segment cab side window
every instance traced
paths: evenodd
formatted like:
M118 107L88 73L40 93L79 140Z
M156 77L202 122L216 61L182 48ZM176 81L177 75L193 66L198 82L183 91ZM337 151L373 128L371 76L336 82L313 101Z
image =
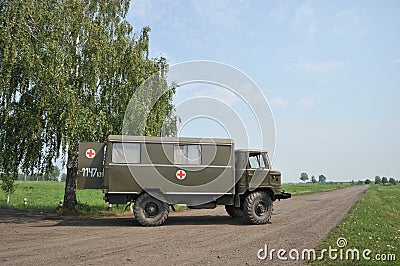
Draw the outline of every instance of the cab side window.
M250 156L249 159L250 168L254 169L259 168L259 163L256 156Z
M265 168L265 164L264 157L263 158L262 154L250 154L249 159L250 168L254 169L261 168Z

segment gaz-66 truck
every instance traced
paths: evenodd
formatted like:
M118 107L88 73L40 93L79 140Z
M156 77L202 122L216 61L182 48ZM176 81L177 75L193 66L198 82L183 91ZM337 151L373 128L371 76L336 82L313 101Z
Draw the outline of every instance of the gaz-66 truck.
M79 146L78 173L78 189L103 189L105 194L104 200L111 204L125 204L133 203L133 210L135 217L140 224L146 226L153 226L162 225L167 219L170 205L173 210L173 204L185 204L190 208L199 209L206 208L210 209L223 204L227 212L233 218L243 217L248 222L254 224L266 224L271 217L273 200L291 198L289 193L281 192L281 172L271 169L266 151L256 150L234 150L234 142L230 139L154 137L116 135L110 135L106 143L90 142L81 142Z

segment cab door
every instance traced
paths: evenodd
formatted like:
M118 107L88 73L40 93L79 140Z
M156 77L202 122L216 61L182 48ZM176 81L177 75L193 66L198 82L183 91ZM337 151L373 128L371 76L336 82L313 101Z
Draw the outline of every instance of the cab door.
M264 158L263 154L261 153L250 153L249 155L248 166L248 178L249 190L251 191L263 184L268 183L268 180L266 180L268 177L268 173L269 171L267 163Z

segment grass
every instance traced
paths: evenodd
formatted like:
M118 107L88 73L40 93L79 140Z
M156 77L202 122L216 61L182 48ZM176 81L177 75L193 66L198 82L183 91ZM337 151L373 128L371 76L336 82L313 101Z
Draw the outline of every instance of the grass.
M17 186L15 191L11 196L10 202L7 206L6 199L6 194L2 191L0 191L0 207L2 208L23 209L35 211L50 212L60 212L59 201L63 199L65 183L61 182L41 181L16 181ZM101 190L77 190L77 199L79 204L75 214L82 215L104 215L123 213L126 205L114 206L112 211L108 211L108 204L103 199L104 195ZM25 206L23 201L25 197L27 200L27 205Z
M333 190L347 187L352 185L350 183L336 184L321 184L315 183L317 184L311 184L307 183L305 184L282 184L282 189L292 194L292 196L307 194L319 192L324 192Z
M372 185L365 195L356 203L346 217L340 223L329 235L325 241L318 247L318 250L333 248L338 248L337 243L338 238L343 237L347 240L347 245L343 248L344 252L348 249L352 249L357 248L360 252L360 261L341 260L330 260L328 254L324 260L311 262L314 265L347 265L351 264L360 265L399 265L400 255L400 185L390 186ZM362 253L365 249L369 249L373 252L368 256L371 260L363 260ZM377 261L376 254L382 258L386 257L386 261ZM396 261L389 260L390 254L395 254Z

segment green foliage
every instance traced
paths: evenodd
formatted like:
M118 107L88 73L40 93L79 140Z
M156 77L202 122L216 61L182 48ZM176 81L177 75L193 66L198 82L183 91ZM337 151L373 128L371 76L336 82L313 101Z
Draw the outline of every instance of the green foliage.
M45 176L46 178L46 180L51 181L58 181L58 177L60 176L60 170L57 166L53 165L50 172Z
M347 244L346 248L355 248L359 249L361 253L364 249L368 249L372 250L370 257L374 258L375 254L395 254L397 261L400 257L399 243L400 235L400 211L400 186L371 186L365 195L356 204L349 213L319 246L317 250L328 249L330 245L333 248L337 248L336 242L339 237L343 237L347 239ZM326 255L324 260L315 262L312 264L323 265L347 265L351 264L364 265L399 265L394 261L367 261L363 260L357 261L349 261L329 260Z
M132 27L125 19L129 6L129 0L91 1L64 1L2 1L0 5L0 92L0 156L0 168L5 173L15 175L20 169L25 173L41 175L51 173L54 160L61 155L67 166L65 197L65 206L72 207L76 204L75 186L76 182L78 142L83 141L105 141L109 134L121 134L125 110L136 89L149 77L160 70L160 81L164 80L168 67L164 58L149 59L148 54L150 28L145 28L135 34ZM173 115L172 95L175 91L171 87L151 109L145 128L145 135L158 135L165 121L169 121L169 134L174 134L176 119Z
M371 184L371 180L367 179L363 182L366 184Z
M381 184L382 181L380 177L379 176L375 176L375 184Z
M312 176L311 180L313 184L317 183L317 181L315 177L316 176Z
M17 177L18 176L7 174L1 174L1 181L0 179L1 184L1 188L7 195L7 204L9 204L11 195L12 194L15 192L16 186L15 181Z
M306 182L309 178L307 173L301 173L300 177L300 181L301 180L304 182Z
M396 185L397 183L395 179L391 177L391 179L390 177L388 183L393 184L391 185Z
M323 184L324 183L326 182L326 177L323 175L319 175L319 179L318 182Z
M388 183L388 181L387 177L382 177L382 183L384 184Z

